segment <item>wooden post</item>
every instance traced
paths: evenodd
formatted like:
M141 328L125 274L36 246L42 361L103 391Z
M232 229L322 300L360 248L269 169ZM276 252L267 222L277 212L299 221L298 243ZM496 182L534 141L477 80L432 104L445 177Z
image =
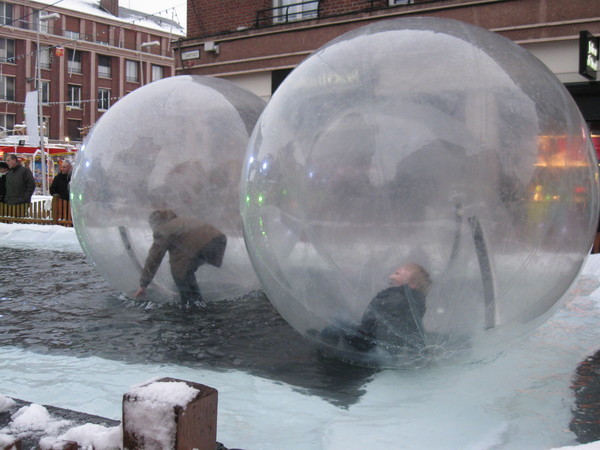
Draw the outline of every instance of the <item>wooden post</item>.
M591 253L596 254L596 253L600 253L600 232L596 233L595 239Z
M17 438L13 438L15 439L11 439L0 441L0 450L21 450L22 448L21 440Z
M57 443L56 443L52 446L52 450L78 450L79 446L77 441L61 441Z
M59 218L59 197L53 195L52 200L52 223L54 224L58 224Z
M144 448L172 448L178 450L214 450L216 446L217 416L217 390L201 384L170 378L163 378L130 388L123 398L123 448L128 450Z

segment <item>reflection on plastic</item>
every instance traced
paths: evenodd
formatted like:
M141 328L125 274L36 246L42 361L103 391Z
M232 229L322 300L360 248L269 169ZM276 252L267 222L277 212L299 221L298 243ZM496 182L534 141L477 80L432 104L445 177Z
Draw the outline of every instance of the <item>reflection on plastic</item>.
M127 95L102 116L88 137L75 166L71 188L74 221L79 239L87 257L116 289L129 294L133 293L140 284L141 271L153 241L153 235L148 219L152 211L166 209L174 211L178 216L196 218L221 230L227 237L227 247L221 267L203 264L196 274L202 295L205 300L237 296L257 287L258 283L244 246L239 211L239 182L243 157L251 131L264 107L264 102L252 94L225 80L196 76L176 76L151 83ZM176 290L166 257L149 287L149 295L175 294ZM170 245L181 245L174 240Z
M577 275L593 241L598 215L598 175L592 146L585 123L568 92L545 66L522 48L494 33L461 22L431 18L416 18L382 22L349 32L324 46L299 65L280 86L258 122L250 142L243 173L241 206L247 247L260 280L274 306L297 330L330 352L356 363L391 366L416 366L442 359L472 361L494 355L547 318ZM389 273L407 261L422 265L433 279L423 319L423 346L417 352L383 338L369 351L359 351L330 335L350 335L357 329L371 300L387 286Z

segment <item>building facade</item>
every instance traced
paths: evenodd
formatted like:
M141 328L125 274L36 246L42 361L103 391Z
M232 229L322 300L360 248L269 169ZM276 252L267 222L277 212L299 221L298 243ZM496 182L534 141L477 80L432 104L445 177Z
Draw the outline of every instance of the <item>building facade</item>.
M180 74L193 73L227 78L267 99L290 71L315 50L332 39L348 31L375 21L414 16L442 17L464 21L490 30L506 37L527 49L545 63L569 89L594 132L600 133L600 83L595 79L591 80L579 74L580 32L585 30L594 36L600 36L600 16L597 2L588 0L430 0L314 0L308 1L286 0L188 0L188 37L175 43L176 72Z
M166 18L152 16L120 7L117 0L101 0L96 3L83 2L75 9L60 8L60 2L16 0L0 3L0 117L0 125L6 130L19 132L24 129L26 95L41 86L45 135L52 140L79 140L85 133L115 101L144 84L174 74L174 60L170 42L184 36L182 27ZM36 69L40 63L40 76Z

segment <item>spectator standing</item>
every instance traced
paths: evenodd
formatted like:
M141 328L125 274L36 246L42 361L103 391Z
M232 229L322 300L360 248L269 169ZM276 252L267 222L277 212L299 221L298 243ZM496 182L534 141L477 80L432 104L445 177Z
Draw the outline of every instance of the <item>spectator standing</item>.
M10 154L6 162L7 162L10 171L5 175L6 179L6 191L4 199L4 202L10 205L29 205L31 202L31 198L35 190L35 181L30 169L26 168L19 162L18 157L14 154Z
M0 203L3 203L6 191L6 176L5 176L9 169L8 165L5 161L0 161Z
M51 184L50 189L50 194L54 196L58 196L63 200L69 201L69 184L71 179L72 167L71 163L66 160L62 162L60 169L60 173L55 176Z

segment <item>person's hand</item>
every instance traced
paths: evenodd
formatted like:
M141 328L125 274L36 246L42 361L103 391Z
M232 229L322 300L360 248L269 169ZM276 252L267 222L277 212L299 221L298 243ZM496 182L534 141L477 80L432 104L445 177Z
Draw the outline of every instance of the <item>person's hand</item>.
M145 295L146 291L145 292L145 288L140 286L138 290L134 293L134 297L137 298L138 298Z

